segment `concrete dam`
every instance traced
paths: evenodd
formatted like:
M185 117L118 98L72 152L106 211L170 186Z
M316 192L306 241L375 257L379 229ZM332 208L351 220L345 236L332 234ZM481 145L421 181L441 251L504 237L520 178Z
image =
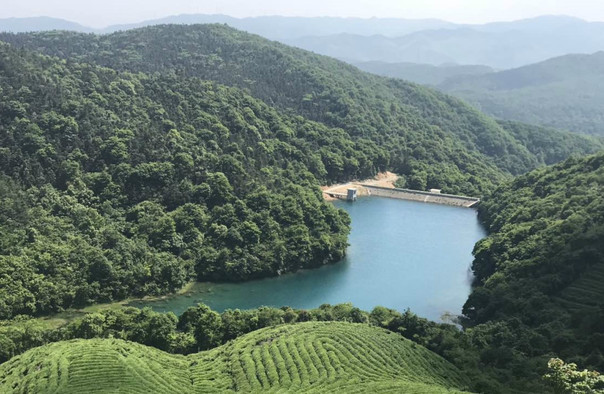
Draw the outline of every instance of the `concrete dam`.
M364 184L359 184L359 186L367 190L367 195L415 201L471 208L476 206L480 201L481 199L470 197L446 194L398 188L389 188Z
M358 196L375 196L430 203L470 208L474 207L480 202L479 198L454 195L434 192L397 188L385 187L363 183L351 183L340 186L340 189L345 188L346 193L336 189L326 190L323 192L331 198L344 199L351 201L355 201Z

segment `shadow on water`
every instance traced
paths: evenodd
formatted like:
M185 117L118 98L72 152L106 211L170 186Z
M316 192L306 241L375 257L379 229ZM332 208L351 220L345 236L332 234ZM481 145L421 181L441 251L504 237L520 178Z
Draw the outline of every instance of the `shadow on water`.
M351 302L362 309L369 310L378 305L402 310L409 308L419 315L438 321L444 313L458 314L469 293L472 279L470 269L473 245L486 234L479 224L475 210L383 198L361 198L356 203L334 202L336 206L349 212L353 221L347 257L339 263L313 270L307 270L279 277L240 283L198 283L188 293L155 301L137 301L130 304L138 307L149 306L158 311L180 314L188 307L203 302L219 312L229 308L250 309L264 305L278 307L286 305L296 308L314 308L326 303Z

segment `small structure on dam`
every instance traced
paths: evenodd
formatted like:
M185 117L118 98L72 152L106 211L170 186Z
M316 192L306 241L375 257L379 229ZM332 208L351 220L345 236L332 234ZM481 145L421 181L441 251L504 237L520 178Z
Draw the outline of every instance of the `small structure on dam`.
M342 199L352 202L356 201L358 196L358 189L356 188L348 188L346 193L340 193L328 191L324 191L327 195L333 198Z
M442 190L433 188L428 191L414 190L393 187L395 179L384 182L378 179L358 182L352 182L336 185L322 189L326 198L345 200L352 202L363 196L367 196L386 197L398 199L462 207L469 208L475 207L480 202L479 198L447 194L442 192Z
M357 189L355 188L348 188L347 191L347 201L351 201L352 202L357 200Z

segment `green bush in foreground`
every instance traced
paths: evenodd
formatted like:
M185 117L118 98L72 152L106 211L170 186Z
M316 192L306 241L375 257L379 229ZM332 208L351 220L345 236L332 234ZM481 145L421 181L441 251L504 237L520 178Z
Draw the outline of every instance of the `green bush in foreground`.
M550 360L548 364L549 372L543 377L553 388L555 393L604 393L604 376L600 375L597 371L591 371L585 370L581 371L577 370L577 365L573 363L566 364L563 360L555 358Z

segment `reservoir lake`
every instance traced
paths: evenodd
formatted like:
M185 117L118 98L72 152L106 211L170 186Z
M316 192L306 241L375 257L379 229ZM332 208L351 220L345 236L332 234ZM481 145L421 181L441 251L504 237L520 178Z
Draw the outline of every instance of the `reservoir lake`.
M459 314L470 292L472 276L470 269L474 244L487 234L478 222L476 210L471 209L377 197L365 197L351 203L343 201L333 202L337 207L346 210L352 218L352 228L346 257L339 263L312 270L306 270L278 277L241 283L196 283L188 293L151 301L134 301L130 305L138 307L148 306L159 312L171 311L180 316L188 307L203 303L220 312L226 309L250 309L262 306L305 308L315 308L325 303L333 304L349 302L362 309L368 311L379 305L403 311L408 308L420 316L439 322L444 313Z

